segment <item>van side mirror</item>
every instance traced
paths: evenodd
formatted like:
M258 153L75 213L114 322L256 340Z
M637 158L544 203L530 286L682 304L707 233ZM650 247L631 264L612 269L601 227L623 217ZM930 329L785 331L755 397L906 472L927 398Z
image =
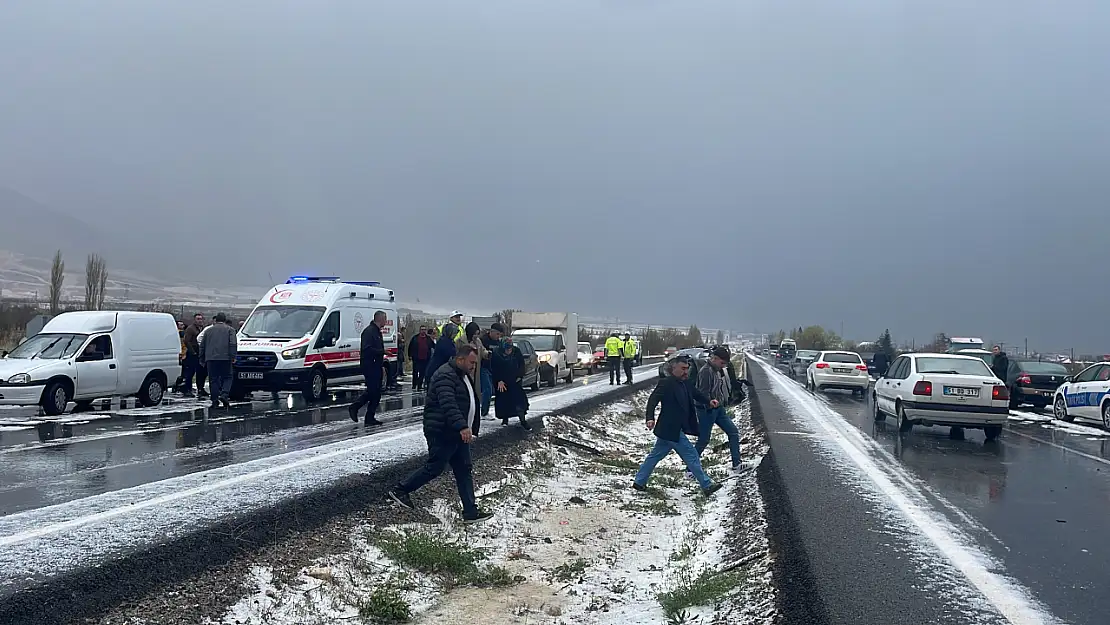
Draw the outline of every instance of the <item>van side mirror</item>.
M317 342L315 347L332 347L337 343L337 338L332 331L327 331L322 333Z

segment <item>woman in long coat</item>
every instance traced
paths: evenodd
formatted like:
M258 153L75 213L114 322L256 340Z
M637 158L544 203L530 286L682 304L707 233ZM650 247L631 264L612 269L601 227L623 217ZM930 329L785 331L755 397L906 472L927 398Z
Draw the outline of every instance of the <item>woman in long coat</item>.
M514 417L519 418L521 426L526 430L532 429L526 418L529 405L528 399L523 387L522 380L525 370L525 362L521 350L514 346L510 339L503 338L498 348L492 353L491 369L493 384L495 388L495 415L502 420L503 425L508 425L509 420Z

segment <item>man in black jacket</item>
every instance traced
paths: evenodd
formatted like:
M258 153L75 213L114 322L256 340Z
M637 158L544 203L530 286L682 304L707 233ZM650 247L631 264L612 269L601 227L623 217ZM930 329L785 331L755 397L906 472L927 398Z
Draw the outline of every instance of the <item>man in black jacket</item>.
M1001 350L1000 345L994 345L992 350L993 358L991 368L995 376L1001 380L1005 384L1007 380L1009 364L1009 360L1007 354Z
M386 320L386 313L380 310L375 312L373 320L361 333L360 357L360 363L366 387L365 391L349 408L350 418L357 423L359 418L358 413L363 406L368 406L365 421L366 426L382 425L375 417L380 402L382 391L382 380L385 348L381 329Z
M487 520L494 515L478 509L474 489L470 444L480 427L480 401L469 376L478 369L478 354L474 347L465 344L459 346L454 359L438 368L432 375L428 387L423 419L423 430L429 449L428 459L425 465L410 476L406 481L389 491L388 496L397 503L409 509L416 509L409 495L437 477L450 465L454 474L463 509L463 523L473 523Z
M632 484L636 490L644 491L654 469L672 450L676 452L696 479L705 494L712 494L721 488L720 484L712 481L702 468L697 450L686 436L699 434L698 422L695 407L695 400L713 408L718 408L718 400L706 398L694 385L687 383L690 366L688 359L679 358L670 361L671 375L660 380L647 400L646 427L656 435L655 445L643 462ZM657 422L655 418L655 409L661 402L662 406Z

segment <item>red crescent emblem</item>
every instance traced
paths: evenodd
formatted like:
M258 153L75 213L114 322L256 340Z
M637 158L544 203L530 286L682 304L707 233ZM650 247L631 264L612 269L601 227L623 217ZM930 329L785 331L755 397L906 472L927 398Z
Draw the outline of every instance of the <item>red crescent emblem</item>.
M272 303L282 303L290 298L292 294L292 290L275 290L275 292L270 296L269 301Z

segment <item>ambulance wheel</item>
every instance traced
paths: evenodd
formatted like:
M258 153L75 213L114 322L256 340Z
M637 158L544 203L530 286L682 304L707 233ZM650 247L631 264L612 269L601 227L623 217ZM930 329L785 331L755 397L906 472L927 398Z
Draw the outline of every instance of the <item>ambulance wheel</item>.
M321 367L316 367L311 372L310 376L302 390L302 394L305 400L310 403L322 400L326 391L327 384L326 373Z

